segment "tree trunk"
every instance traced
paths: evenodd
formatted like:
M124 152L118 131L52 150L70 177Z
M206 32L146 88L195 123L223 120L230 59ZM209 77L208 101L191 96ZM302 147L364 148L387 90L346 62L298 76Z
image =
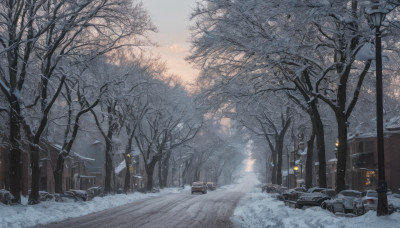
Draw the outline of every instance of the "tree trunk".
M338 155L336 178L336 192L338 193L346 188L345 180L346 174L346 170L347 148L347 129L346 118L342 115L340 114L335 117L337 117L338 129L338 139L339 143L337 155Z
M305 185L306 189L307 189L311 188L312 184L313 174L313 157L315 134L314 128L313 127L312 132L310 139L307 142L307 152L305 172Z
M169 162L171 155L171 150L168 150L164 157L165 158L161 160L162 162L161 166L162 168L162 176L160 186L160 188L164 188L167 187L167 183L169 171Z
M65 161L63 156L61 155L59 155L57 159L56 168L54 172L53 171L55 182L55 193L62 193L63 174L64 162Z
M29 196L28 204L31 205L37 204L40 202L39 193L40 174L39 157L39 148L38 141L37 143L36 140L30 145L31 155L31 162L32 175L31 188L31 192Z
M269 178L268 178L270 174L270 170L268 158L265 163L265 183L268 183Z
M132 146L133 140L133 138L135 134L135 130L132 130L130 134L129 133L128 143L126 147L125 156L126 166L126 170L124 186L124 191L127 192L129 191L130 187L130 182L131 176L130 171L131 159L133 159L135 158L130 156L133 156L130 154ZM137 162L135 165L139 165ZM129 158L128 156L129 154Z
M15 202L19 203L21 202L22 180L22 170L21 153L20 142L21 138L20 111L20 107L16 96L12 95L10 99L11 99L10 108L10 149L10 170L11 168L10 177L10 188L11 192L15 198Z
M162 165L162 156L160 160L159 158L158 165L158 181L159 187L161 187L162 177L162 167L161 169Z
M130 170L129 158L126 156L125 157L126 165L126 169L124 185L124 191L125 193L129 192L130 188L130 181L131 177Z
M324 188L328 187L327 186L326 177L326 155L325 150L324 127L318 110L314 102L312 102L311 104L310 102L311 110L311 120L313 123L313 131L315 131L316 140L318 156L319 168L319 187Z
M105 173L104 192L107 194L111 192L111 184L112 166L112 155L111 157L112 149L112 134L110 128L109 129L106 142L105 155Z
M282 156L283 140L279 139L276 146L278 158L276 173L276 184L281 185L282 183ZM281 136L278 137L281 138Z
M146 191L150 193L153 187L153 175L156 163L157 163L158 159L157 157L153 156L152 160L149 164L145 164L145 167L147 176L147 180Z
M273 162L272 160L273 165L272 170L272 177L271 182L272 184L276 184L277 182L277 178L276 180L277 176L277 157L276 150L274 151L272 151L272 156Z

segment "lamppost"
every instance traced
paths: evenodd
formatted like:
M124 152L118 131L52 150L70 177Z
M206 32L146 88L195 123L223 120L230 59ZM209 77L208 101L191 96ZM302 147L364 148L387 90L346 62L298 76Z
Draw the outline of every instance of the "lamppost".
M375 57L376 65L376 95L377 129L377 142L378 164L378 178L379 178L377 191L378 195L377 216L388 215L387 188L387 184L385 178L384 150L383 129L383 111L382 72L382 59L381 40L381 36L380 27L385 18L385 17L388 12L388 10L382 7L379 3L374 3L371 8L367 10L367 14L369 14L371 20L375 28L375 39L376 59Z

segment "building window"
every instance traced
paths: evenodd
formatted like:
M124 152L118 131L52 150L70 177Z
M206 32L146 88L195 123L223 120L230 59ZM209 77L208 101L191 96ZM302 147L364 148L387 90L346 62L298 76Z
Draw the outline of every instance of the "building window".
M368 187L372 186L374 182L376 174L375 171L366 171L366 179L365 186Z

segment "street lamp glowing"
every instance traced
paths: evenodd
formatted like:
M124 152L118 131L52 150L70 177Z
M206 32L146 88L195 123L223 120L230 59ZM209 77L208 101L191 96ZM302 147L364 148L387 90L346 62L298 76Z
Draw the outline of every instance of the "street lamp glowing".
M336 141L335 145L336 147L337 149L339 145L339 141Z
M377 129L377 137L378 171L378 184L377 189L378 195L377 216L388 215L387 188L387 183L385 179L384 149L383 128L383 100L382 65L382 55L381 34L380 27L386 15L390 11L380 4L380 1L374 1L374 4L372 4L371 8L367 9L366 12L370 16L370 20L373 22L375 29L375 48L376 56L375 60L376 64L376 95Z
M126 156L127 158L131 158L129 157L132 155L128 154Z
M299 167L298 166L294 166L293 169L294 171L298 171L299 169Z

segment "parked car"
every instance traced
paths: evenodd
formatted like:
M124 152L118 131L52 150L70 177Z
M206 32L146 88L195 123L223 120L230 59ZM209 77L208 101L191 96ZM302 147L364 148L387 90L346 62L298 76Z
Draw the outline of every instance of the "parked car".
M324 194L325 194L331 197L332 198L336 197L336 190L334 189L325 189L320 192Z
M329 200L325 200L321 205L321 207L330 211L334 213L338 212L349 213L353 213L355 212L354 207L354 200L361 198L361 192L354 190L344 190L340 192L336 195L338 196Z
M280 185L274 184L264 184L262 187L262 192L271 193L280 193L280 194L284 192L284 191L288 189L289 188Z
M286 191L284 191L281 195L282 200L296 201L298 199L300 195L304 194L306 191L306 189L302 187L298 187L296 188L290 189Z
M85 201L89 200L88 194L86 190L71 190L69 191L73 192L78 201Z
M207 186L206 182L193 182L191 189L191 193L193 194L195 192L202 192L204 194L208 193L207 192Z
M60 193L56 193L55 196L55 201L60 202L73 202L78 201L78 200L74 193L70 191L65 191L67 192Z
M102 197L104 196L104 191L103 187L98 186L96 187L92 187L87 190L89 200L94 198L95 197L99 196Z
M319 192L315 192L311 193L305 193L300 196L296 202L295 208L301 208L304 206L320 206L322 202L326 200L331 199L331 197L323 193Z
M81 201L85 201L89 199L89 197L87 191L83 190L71 190L59 194L55 194L55 201L60 202L70 202Z
M270 193L274 193L278 192L279 185L271 184L264 184L262 187L262 192Z
M216 184L213 182L207 182L207 189L212 191L216 189Z
M307 191L307 193L321 192L322 191L328 189L326 188L312 187L313 188L309 188Z
M11 192L8 191L4 189L0 189L0 202L4 204L11 204L11 203L14 198L14 197Z
M357 215L361 215L365 213L370 210L376 210L378 201L378 195L377 191L373 190L368 190L363 192L362 193L361 198L354 200L354 210L356 214Z
M39 191L40 202L41 201L50 201L54 199L55 199L54 195L49 193L45 191Z

